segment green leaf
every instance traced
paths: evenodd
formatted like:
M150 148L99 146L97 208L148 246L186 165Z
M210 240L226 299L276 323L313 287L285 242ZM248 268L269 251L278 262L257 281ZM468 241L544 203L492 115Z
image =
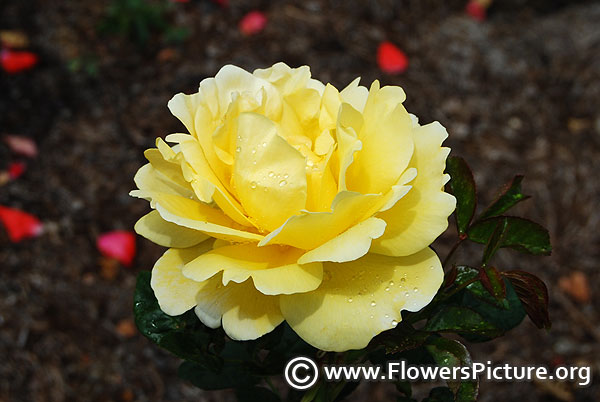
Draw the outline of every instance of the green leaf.
M499 216L511 208L518 203L531 197L521 194L521 183L524 177L521 175L516 175L513 179L505 188L495 202L492 203L482 214L479 218L480 220L495 216Z
M161 310L150 286L151 272L143 271L138 275L134 299L134 313L136 325L141 333L155 343L182 358L199 362L215 368L219 367L219 361L209 353L208 347L212 340L222 336L215 330L209 329L198 320L193 311L189 311L179 316L169 316Z
M447 305L440 308L428 321L425 327L427 331L454 332L461 334L475 334L491 338L496 337L502 334L500 330L487 321L476 311L469 307L454 305Z
M251 387L259 381L259 378L253 375L251 368L245 368L240 365L227 364L217 371L213 371L207 368L203 365L195 362L186 361L181 364L178 371L178 376L183 379L204 390L216 390L234 388Z
M505 217L501 217L501 218L497 220L496 226L489 239L484 250L482 261L483 266L487 265L490 260L497 251L501 246L507 232L508 221Z
M453 367L468 366L472 364L472 360L468 351L464 345L458 341L440 337L429 337L427 348L438 365L442 367ZM458 380L454 381L446 381L454 396L454 401L461 402L475 401L478 393L478 380L465 381Z
M504 280L498 270L494 267L489 266L487 267L482 267L479 271L479 279L484 288L493 296L496 300L501 301L506 298L506 286Z
M371 342L384 345L386 354L394 354L417 348L423 344L429 335L429 333L422 331L417 331L412 327L401 322L395 329L383 332Z
M499 301L488 292L479 281L473 282L438 306L427 323L424 329L432 331L455 332L472 342L480 342L492 339L515 327L522 321L526 314L524 309L511 284L507 280L503 279L506 290L506 298ZM479 270L466 266L458 266L456 275L455 286L463 286L467 283L479 277Z
M475 242L483 244L488 244L499 223L506 219L507 225L499 245L500 248L508 247L519 251L537 255L550 255L551 251L550 237L548 231L540 225L527 219L517 217L504 216L490 218L474 223L470 228L468 232L469 239Z
M545 328L550 329L551 323L548 312L548 306L549 300L547 288L543 281L536 276L530 273L523 271L515 270L502 273L513 285L518 296L522 303L525 310L532 321L539 328Z
M448 184L450 192L456 197L457 202L455 214L457 226L459 234L465 234L474 214L476 207L476 187L472 173L468 165L464 159L460 157L452 156L447 159L446 172L452 177Z

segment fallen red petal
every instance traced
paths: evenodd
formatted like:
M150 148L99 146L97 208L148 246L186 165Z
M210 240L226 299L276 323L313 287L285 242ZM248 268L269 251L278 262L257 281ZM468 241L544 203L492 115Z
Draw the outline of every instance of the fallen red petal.
M8 169L8 173L11 179L14 180L18 178L24 173L26 168L26 164L23 162L14 162L9 165Z
M14 51L10 49L6 48L0 51L0 63L5 71L10 74L14 74L30 69L37 64L38 60L38 56L32 52L26 51Z
M227 0L212 0L213 2L214 3L224 8L227 8L229 5L229 1Z
M408 58L405 53L392 43L388 41L384 41L379 45L377 53L377 61L380 69L384 72L390 74L398 74L404 72L407 68L409 63Z
M243 34L248 36L256 34L262 31L265 27L267 23L267 18L265 14L259 11L251 11L242 18L239 23L239 29Z
M474 19L478 21L485 21L487 13L486 9L480 2L475 0L470 0L467 5L465 9L466 13Z
M15 135L5 135L3 138L4 141L12 151L13 153L24 156L28 157L33 158L37 156L38 152L37 146L35 142L29 138L21 136Z
M132 232L124 231L113 231L102 234L98 237L96 242L98 250L105 256L110 258L114 258L127 267L131 266L136 253L136 247L135 236Z
M43 226L41 222L34 216L18 209L0 206L0 220L4 226L8 234L10 240L15 243L27 238L36 237L42 233Z

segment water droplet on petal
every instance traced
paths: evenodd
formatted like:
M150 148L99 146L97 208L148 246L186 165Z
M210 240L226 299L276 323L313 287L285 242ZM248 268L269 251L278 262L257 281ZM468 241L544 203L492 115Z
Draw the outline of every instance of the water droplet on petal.
M409 297L410 295L408 291L407 291L404 293L405 297Z
M348 303L352 303L353 301L353 300L350 296L347 300Z
M371 301L370 305L373 307L375 307L377 305L376 301Z
M406 280L404 277L399 280L404 283Z
M398 321L394 320L391 321L391 326L394 327L396 327L398 325Z
M266 147L267 145L266 141L265 143L264 141L262 144L263 147Z
M414 287L413 290L413 292L417 293L419 290L417 287Z
M282 180L279 182L279 186L282 187L286 185L287 183L287 181L286 180Z
M394 281L389 281L389 286L394 286Z
M257 183L254 181L253 181L250 186L253 190L254 189L257 187Z
M284 174L283 177L285 179L286 179L290 176L288 174Z
M251 151L252 154L256 154L256 152L257 152L255 148L254 147Z
M268 173L268 177L273 178L275 176L274 171L273 173L272 171Z
M390 287L386 287L385 290L386 292L390 291Z
M241 147L238 146L236 149L236 152L239 153L241 152Z
M374 319L374 315L370 315L370 319Z

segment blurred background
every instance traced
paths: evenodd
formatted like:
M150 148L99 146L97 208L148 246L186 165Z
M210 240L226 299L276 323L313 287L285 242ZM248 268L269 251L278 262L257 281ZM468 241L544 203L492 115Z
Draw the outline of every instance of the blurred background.
M404 88L408 97L405 106L425 124L438 119L451 133L445 144L471 164L480 190L480 206L485 206L516 173L525 174L524 192L533 198L519 205L516 212L544 224L550 231L554 248L552 256L530 259L506 250L494 261L499 269L525 269L543 278L549 289L552 330L539 331L528 319L506 336L489 343L469 345L474 360L529 365L589 364L596 376L591 387L579 388L560 382L508 383L482 382L480 401L600 401L600 303L594 297L600 284L600 179L600 1L536 0L468 1L400 0L213 1L75 0L4 0L0 2L0 201L5 223L0 230L0 401L234 401L233 392L203 392L176 378L177 359L158 349L138 333L133 323L132 300L136 273L149 269L164 250L140 238L129 244L123 264L99 252L97 240L118 229L126 241L135 221L149 210L146 202L128 197L136 170L144 163L143 150L153 146L156 137L183 130L181 124L167 111L166 102L177 92L196 92L199 82L230 62L252 71L282 60L292 66L309 65L315 78L342 88L358 75L367 86L375 79ZM393 386L363 383L352 400L394 401ZM434 246L444 254L455 235L453 225ZM466 249L459 257L467 263L478 249Z

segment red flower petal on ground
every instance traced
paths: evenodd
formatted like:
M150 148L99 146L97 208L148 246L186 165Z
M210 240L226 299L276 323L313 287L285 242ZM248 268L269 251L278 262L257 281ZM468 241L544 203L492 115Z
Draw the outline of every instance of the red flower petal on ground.
M389 74L398 74L404 72L407 68L409 63L408 58L405 53L392 43L388 41L383 41L379 46L377 52L377 63L382 71Z
M265 14L259 11L251 11L242 18L239 23L239 29L243 34L248 36L256 34L262 31L265 27L267 23L267 18Z
M23 162L14 162L9 165L8 170L9 177L13 180L17 179L19 177L24 173L26 168L26 164Z
M0 51L0 63L5 71L10 74L15 74L29 69L36 65L38 61L38 56L32 52L26 51L14 51L10 49L6 48Z
M0 220L3 224L8 234L10 240L15 243L27 238L36 237L42 233L43 226L41 222L34 216L18 209L0 206Z
M36 157L38 153L37 145L34 141L26 137L14 135L5 135L3 138L4 141L13 152L17 154L32 158Z
M486 9L480 2L475 0L471 0L466 4L465 12L474 19L478 21L484 21L486 18Z
M127 267L131 266L136 253L136 247L135 236L132 232L126 231L113 231L102 234L97 238L96 244L98 249L104 256L115 259Z
M229 1L227 0L212 0L213 2L214 3L224 8L227 8L229 5Z

